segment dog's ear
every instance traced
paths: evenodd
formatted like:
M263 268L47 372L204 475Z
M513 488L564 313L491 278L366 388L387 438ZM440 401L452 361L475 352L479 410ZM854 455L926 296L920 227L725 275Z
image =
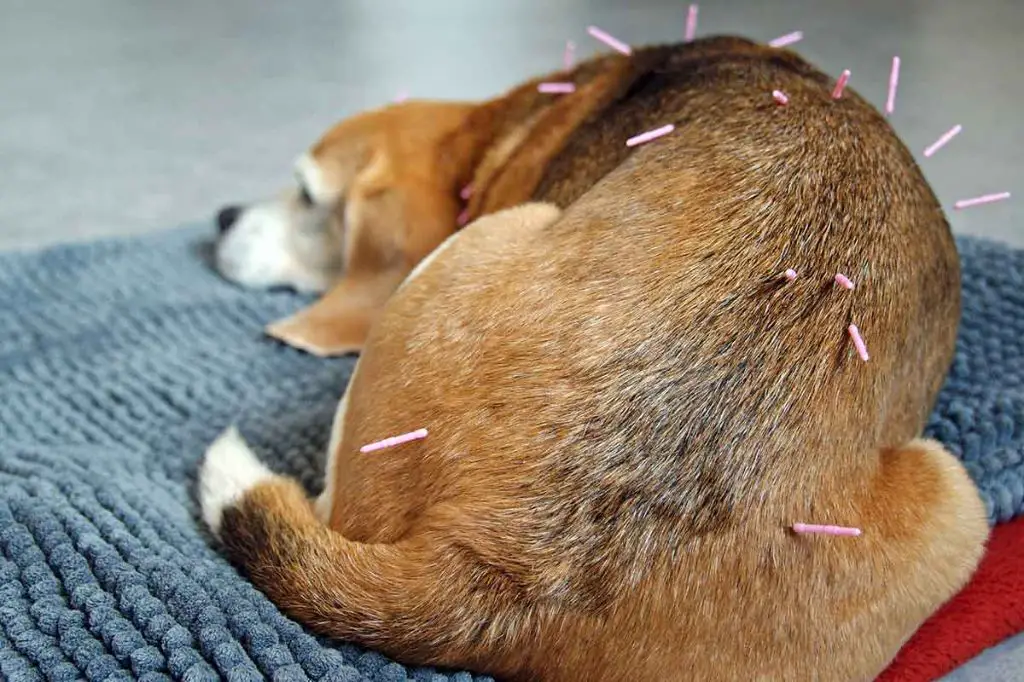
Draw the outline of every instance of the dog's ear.
M287 318L272 323L265 329L268 335L294 347L320 357L336 356L359 352L362 348L372 323L395 286L392 282L397 278L386 273L375 276L365 273L361 276L345 276L326 294L312 305Z

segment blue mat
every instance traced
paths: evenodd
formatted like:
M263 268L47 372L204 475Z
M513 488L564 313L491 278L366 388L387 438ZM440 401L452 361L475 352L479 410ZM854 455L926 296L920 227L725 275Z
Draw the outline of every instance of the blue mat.
M350 645L327 645L288 620L220 558L199 528L193 488L198 460L210 441L233 420L273 468L294 474L313 490L321 485L322 456L333 412L352 368L352 359L319 360L263 339L261 326L305 304L306 298L286 293L242 291L221 281L206 267L196 248L201 233L185 230L147 238L58 248L34 254L0 255L0 659L0 678L12 680L130 679L237 680L474 680L470 674L407 668ZM982 491L991 522L1009 520L1024 507L1024 253L987 242L960 241L965 269L964 317L958 356L928 431L962 456Z

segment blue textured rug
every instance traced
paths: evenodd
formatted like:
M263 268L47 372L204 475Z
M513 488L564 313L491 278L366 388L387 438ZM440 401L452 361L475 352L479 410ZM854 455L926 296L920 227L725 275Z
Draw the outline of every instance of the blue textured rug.
M321 458L335 405L350 374L352 359L318 360L261 338L261 326L300 307L307 299L287 293L242 291L221 281L206 268L195 247L200 233L185 230L143 239L58 248L34 254L0 256L0 638L0 677L14 681L87 679L282 680L473 680L473 675L409 669L349 645L328 646L287 619L219 557L198 527L193 487L198 459L212 439L235 419L266 461L317 489L321 483ZM991 522L1007 520L1024 509L1024 253L989 243L961 240L965 272L964 318L958 356L928 431L962 456L982 489Z

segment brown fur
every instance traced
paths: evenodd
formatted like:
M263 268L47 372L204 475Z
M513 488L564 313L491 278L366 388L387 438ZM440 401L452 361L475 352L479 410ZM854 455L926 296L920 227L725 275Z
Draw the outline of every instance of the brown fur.
M225 513L221 532L226 552L283 610L320 633L376 647L406 662L466 667L521 680L869 680L881 670L920 623L969 579L988 534L980 499L961 465L938 444L917 439L951 359L959 310L959 261L942 211L913 160L882 117L850 89L838 102L830 98L831 81L793 54L732 39L713 39L608 58L581 90L579 110L567 98L525 117L531 128L495 168L472 206L484 213L533 197L557 204L529 204L480 218L392 297L372 327L351 386L334 468L334 501L328 526L318 521L302 489L283 478L258 485ZM368 456L358 453L361 444L421 426L431 429L428 438ZM796 521L859 526L859 539L795 535L788 528ZM671 122L676 132L632 151L624 147L627 136ZM853 352L844 330L852 321L861 328L873 357L866 365ZM836 271L857 280L854 292L832 285ZM779 108L769 93L784 89L791 104ZM779 277L788 266L800 272L794 283Z

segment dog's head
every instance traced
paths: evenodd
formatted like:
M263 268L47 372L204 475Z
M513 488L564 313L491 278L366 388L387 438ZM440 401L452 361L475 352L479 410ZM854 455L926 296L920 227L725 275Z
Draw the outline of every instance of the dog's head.
M358 351L373 320L408 272L456 229L461 207L460 190L472 175L474 148L465 141L475 139L472 115L480 108L472 104L422 101L398 104L343 120L298 159L295 168L296 184L277 198L247 206L228 206L217 214L216 268L227 280L252 288L284 287L327 294L309 308L267 327L269 335L320 356Z
M288 287L303 291L326 291L344 273L371 272L379 276L393 270L405 273L455 229L459 206L456 172L444 154L446 142L465 120L473 106L455 103L409 102L355 116L336 125L295 163L295 185L277 198L247 206L227 206L217 215L216 269L226 278L247 288Z
M408 102L365 113L340 122L295 163L296 185L276 199L244 207L228 206L217 215L218 239L215 255L216 269L227 279L247 287L287 287L303 291L328 292L310 308L268 327L269 335L320 356L358 351L374 318L409 272L459 227L459 214L474 217L526 201L544 168L593 97L576 97L578 104L558 107L550 96L539 94L536 79L498 98L478 103ZM528 137L549 108L561 122L547 127L562 133L547 135L544 145ZM471 180L476 189L467 206L460 194ZM515 155L519 147L541 150L533 154Z

